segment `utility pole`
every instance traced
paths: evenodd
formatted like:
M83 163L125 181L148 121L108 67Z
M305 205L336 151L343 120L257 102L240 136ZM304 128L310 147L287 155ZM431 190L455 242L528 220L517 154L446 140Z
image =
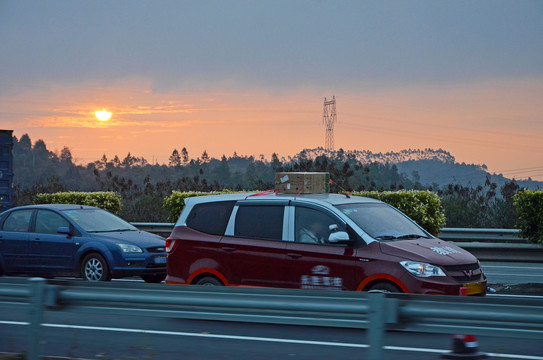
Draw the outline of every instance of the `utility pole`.
M326 128L325 143L325 150L330 151L334 151L334 124L337 120L336 109L336 103L335 96L333 96L332 101L327 101L326 97L324 100L323 125L324 124Z

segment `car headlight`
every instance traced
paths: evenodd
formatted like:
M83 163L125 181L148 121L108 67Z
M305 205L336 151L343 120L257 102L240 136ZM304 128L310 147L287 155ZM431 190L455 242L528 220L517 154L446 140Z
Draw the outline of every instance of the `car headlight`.
M423 263L414 261L403 261L399 263L410 273L415 276L420 277L443 276L447 276L440 267L432 265L427 263Z
M123 253L141 253L144 251L139 247L134 245L128 244L117 244L121 249Z

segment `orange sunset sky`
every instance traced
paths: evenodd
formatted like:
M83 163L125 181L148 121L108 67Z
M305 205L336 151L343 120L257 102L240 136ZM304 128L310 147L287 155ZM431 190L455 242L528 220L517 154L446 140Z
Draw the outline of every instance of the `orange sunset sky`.
M33 141L43 139L51 151L69 147L76 162L87 164L105 155L124 157L127 153L165 164L174 149L186 147L191 158L199 157L205 149L211 157L238 155L292 156L305 148L324 146L325 134L322 118L324 98L336 97L338 121L335 126L335 147L347 150L394 151L411 148L441 148L450 152L458 162L486 164L490 172L503 173L506 177L543 179L543 2L533 1L427 2L423 1L351 2L317 1L234 1L232 7L221 1L194 2L180 1L148 2L144 1L80 2L62 1L24 2L0 1L0 129L13 129L17 138L27 132ZM108 121L98 121L93 112L105 109L113 114Z

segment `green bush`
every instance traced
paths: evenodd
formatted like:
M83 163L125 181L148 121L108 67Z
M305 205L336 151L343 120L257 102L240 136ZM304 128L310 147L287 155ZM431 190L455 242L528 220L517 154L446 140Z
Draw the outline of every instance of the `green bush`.
M34 199L34 204L68 204L85 205L98 207L118 215L121 213L122 203L121 195L114 192L59 192L57 193L45 193L37 194Z
M182 192L173 190L171 195L165 198L163 202L163 206L168 210L169 214L169 222L176 222L178 219L185 205L185 199L190 197L212 195L217 195L229 193L234 193L230 190L224 190L220 192Z
M387 191L383 192L371 191L356 192L352 194L358 196L363 196L377 199L397 208L434 236L438 235L442 227L444 227L446 220L444 211L441 205L441 200L437 194L429 191L420 191L412 190L410 191L402 190L400 191Z
M524 190L514 195L514 204L518 213L518 219L515 227L520 229L520 235L528 239L529 242L543 244L543 190Z

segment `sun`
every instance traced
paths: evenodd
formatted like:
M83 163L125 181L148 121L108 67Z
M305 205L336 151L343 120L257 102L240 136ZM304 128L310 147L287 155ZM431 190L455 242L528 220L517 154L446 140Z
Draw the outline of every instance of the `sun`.
M100 111L95 111L95 115L98 120L102 121L106 121L110 119L112 114L112 113L107 111L104 109Z

